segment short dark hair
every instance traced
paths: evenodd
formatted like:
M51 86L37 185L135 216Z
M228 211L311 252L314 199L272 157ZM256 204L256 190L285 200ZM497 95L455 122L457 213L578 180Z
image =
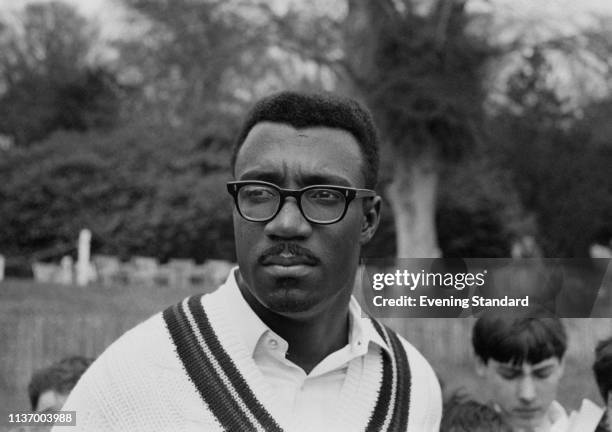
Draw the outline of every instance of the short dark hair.
M80 356L71 356L63 359L46 368L36 371L33 375L28 386L28 392L32 410L36 409L40 395L46 391L51 390L61 394L68 394L76 384L81 376L93 361L92 359Z
M234 145L231 162L232 171L234 171L237 155L251 129L257 124L265 121L286 124L297 129L317 126L341 129L345 130L352 134L358 143L363 157L364 166L362 168L365 180L365 187L372 189L376 186L378 174L379 156L378 136L371 114L367 108L356 100L330 93L306 93L291 91L286 91L265 97L257 102L248 113L243 123Z
M612 337L611 337L599 342L595 350L595 361L593 365L593 370L597 384L604 401L606 401L610 392L612 392Z
M475 353L485 364L490 358L503 363L512 362L516 364L526 363L535 364L555 356L561 361L565 353L567 346L567 335L564 327L559 318L554 316L547 317L521 316L502 314L485 313L479 318L474 326L472 336L472 342Z
M443 415L440 427L440 432L511 432L511 427L505 421L502 415L489 406L470 399L466 395L460 394L454 394L445 402Z

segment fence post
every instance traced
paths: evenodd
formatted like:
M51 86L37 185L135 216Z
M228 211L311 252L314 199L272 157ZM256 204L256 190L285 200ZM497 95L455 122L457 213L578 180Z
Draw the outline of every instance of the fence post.
M77 273L76 277L78 286L85 286L89 282L90 276L90 245L92 236L91 231L87 229L84 229L79 232L77 267Z
M5 259L3 255L1 253L0 255L0 280L1 282L4 278L5 270Z

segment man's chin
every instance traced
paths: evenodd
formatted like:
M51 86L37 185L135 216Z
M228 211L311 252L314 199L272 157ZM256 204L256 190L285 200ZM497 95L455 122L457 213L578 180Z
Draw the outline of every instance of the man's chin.
M310 293L288 286L286 287L279 287L267 297L265 306L271 311L280 315L290 315L296 318L303 315L308 315L308 313L314 310L320 302Z

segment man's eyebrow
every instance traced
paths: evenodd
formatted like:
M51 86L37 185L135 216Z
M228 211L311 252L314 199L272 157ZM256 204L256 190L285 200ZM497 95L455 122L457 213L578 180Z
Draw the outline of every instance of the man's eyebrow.
M245 172L240 176L238 180L256 180L265 181L276 184L280 184L283 177L281 173L272 171L256 169L252 169Z
M302 186L317 185L336 185L340 186L353 187L347 178L329 173L305 173L299 175L299 182ZM280 172L258 169L250 169L239 176L238 180L256 180L265 181L279 185L282 185L284 178L283 174Z

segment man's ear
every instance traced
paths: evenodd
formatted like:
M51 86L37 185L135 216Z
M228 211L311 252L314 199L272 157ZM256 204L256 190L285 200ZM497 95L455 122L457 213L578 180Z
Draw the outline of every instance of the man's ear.
M365 200L363 204L363 217L360 236L360 244L363 245L367 244L373 237L380 223L380 218L382 198L378 195L370 199Z

